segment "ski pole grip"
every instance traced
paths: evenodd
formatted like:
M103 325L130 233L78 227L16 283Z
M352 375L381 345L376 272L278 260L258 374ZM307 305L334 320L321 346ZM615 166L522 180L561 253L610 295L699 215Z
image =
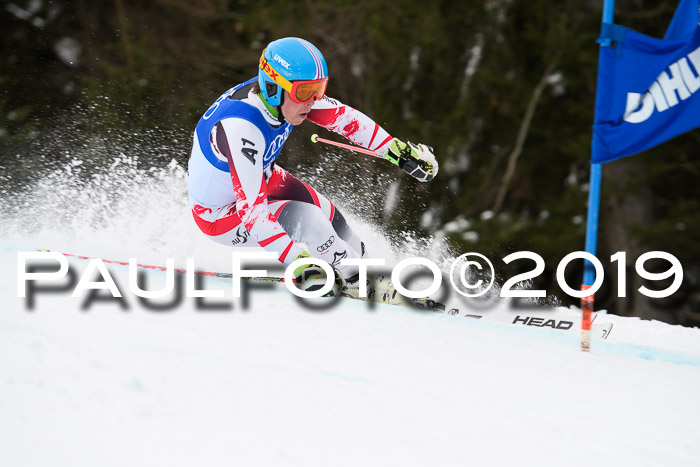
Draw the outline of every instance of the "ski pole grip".
M383 156L373 151L358 146L341 143L326 139L322 138L319 138L317 134L313 134L311 137L312 142L316 143L319 142L324 143L362 153L371 155L376 157L383 158Z

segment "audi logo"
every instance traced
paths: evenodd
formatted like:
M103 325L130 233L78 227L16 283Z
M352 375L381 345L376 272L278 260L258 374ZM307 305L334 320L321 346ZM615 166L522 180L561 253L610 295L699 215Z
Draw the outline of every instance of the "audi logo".
M331 247L335 240L335 236L331 236L325 243L317 247L317 251L319 252L323 252L327 250Z

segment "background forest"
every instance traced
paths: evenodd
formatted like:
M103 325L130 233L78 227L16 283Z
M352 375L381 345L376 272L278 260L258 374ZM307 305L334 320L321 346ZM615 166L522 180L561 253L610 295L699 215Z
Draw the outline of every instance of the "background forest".
M441 164L440 174L432 184L418 184L382 163L308 144L313 125L303 124L287 142L284 166L296 173L318 170L329 156L333 165L319 189L328 193L361 176L374 190L364 216L394 232L415 231L439 241L448 240L456 253L477 251L495 260L515 251L531 250L545 258L547 270L534 285L552 291L564 304L576 303L554 287L555 265L569 252L583 249L598 47L602 0L497 0L424 2L388 0L318 1L174 0L94 0L88 1L4 0L1 7L0 102L0 169L3 195L13 194L42 167L75 148L108 143L118 134L137 148L145 141L181 149L152 162L166 164L173 158L186 167L194 126L205 109L225 90L255 75L261 50L270 41L283 36L301 36L313 42L325 55L330 73L329 95L370 115L393 135L432 145ZM596 295L597 308L689 325L700 325L700 215L700 156L700 131L693 131L655 149L604 165L599 256L606 266L607 286ZM634 259L652 249L676 254L684 266L684 285L670 299L649 301L635 291L642 283L634 272ZM615 22L661 38L678 3L673 0L617 0ZM615 269L607 259L618 250L628 252L628 298L614 298ZM581 268L567 268L570 285L580 284ZM89 163L108 165L113 154L106 150L102 161L93 157ZM504 277L517 271L502 270Z

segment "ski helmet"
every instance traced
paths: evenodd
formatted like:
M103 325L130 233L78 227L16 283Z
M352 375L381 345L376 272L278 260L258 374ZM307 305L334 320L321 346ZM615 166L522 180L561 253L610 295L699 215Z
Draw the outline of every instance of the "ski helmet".
M258 83L263 97L268 104L275 107L281 105L282 99L282 91L287 90L294 101L299 102L307 102L313 98L320 99L324 96L328 78L328 71L326 62L320 51L311 43L303 39L292 37L288 37L271 42L263 52L259 63Z

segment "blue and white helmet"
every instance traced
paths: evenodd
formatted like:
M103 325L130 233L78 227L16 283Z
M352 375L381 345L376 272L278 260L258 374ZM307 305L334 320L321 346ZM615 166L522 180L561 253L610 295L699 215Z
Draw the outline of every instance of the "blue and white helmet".
M264 98L268 104L275 107L281 105L283 88L282 86L296 81L319 80L328 77L328 70L326 62L320 51L312 44L304 39L293 37L289 37L273 41L266 47L261 57L258 76L259 87Z

